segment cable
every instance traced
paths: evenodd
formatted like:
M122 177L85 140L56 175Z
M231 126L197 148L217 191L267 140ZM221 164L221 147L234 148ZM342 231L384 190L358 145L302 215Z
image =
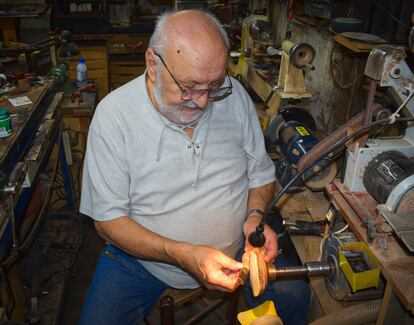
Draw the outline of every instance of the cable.
M331 50L329 58L329 70L331 78L335 87L341 89L346 89L350 88L357 83L358 80L361 76L358 75L358 69L356 61L355 63L355 58L352 59L352 78L348 83L344 84L343 81L338 81L334 71L334 54L336 46L334 44ZM342 63L345 57L342 52L342 57L341 62L337 62L336 64L341 66L343 67Z
M374 126L379 125L386 123L390 123L390 119L386 118L372 122L362 127L353 133L347 136L334 144L329 148L322 154L313 161L306 166L293 177L291 179L273 199L266 209L261 220L259 224L256 228L256 231L251 233L249 236L249 242L252 246L257 247L263 247L265 240L263 233L266 222L269 214L276 204L287 191L294 182L312 168L316 164L328 156L332 153L335 152L344 145L350 140L358 137L365 133ZM398 118L397 121L414 121L414 118Z
M346 9L345 16L348 17L353 17L354 11L354 0L349 0L348 3L348 8Z
M407 25L394 16L389 10L385 8L375 0L371 0L377 7L381 9L392 18L402 26L410 31L411 27Z
M394 113L389 117L390 123L390 124L394 124L397 118L400 117L399 113L411 99L413 97L414 93L413 83L412 85L411 83L407 86L409 87L404 87L408 90L409 94L406 99Z
M349 224L346 224L344 227L338 230L333 233L335 235L339 234L345 231L349 226Z

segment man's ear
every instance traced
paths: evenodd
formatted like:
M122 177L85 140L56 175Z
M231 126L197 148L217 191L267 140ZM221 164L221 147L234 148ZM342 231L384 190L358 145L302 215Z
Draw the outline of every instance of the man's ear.
M146 51L145 56L146 62L147 74L151 81L155 82L156 78L156 63L154 51L152 48L148 48Z

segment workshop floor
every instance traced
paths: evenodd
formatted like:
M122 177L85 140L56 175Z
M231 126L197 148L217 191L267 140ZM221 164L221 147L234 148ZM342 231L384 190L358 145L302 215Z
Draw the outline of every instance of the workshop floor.
M83 244L77 255L74 267L73 276L68 279L65 300L62 311L62 325L70 325L77 324L88 288L93 275L98 257L104 245L104 241L97 234L90 219L81 215L79 219L81 224L81 228L83 232Z
M81 216L79 219L84 237L83 238L83 244L76 256L76 260L73 269L72 275L67 281L67 288L62 311L62 318L60 324L65 325L72 325L77 323L88 288L91 279L94 271L97 259L104 245L103 241L97 234L88 218ZM175 317L175 324L182 324L204 308L206 304L216 298L215 293L204 295L202 299L198 298L183 306L177 307ZM197 323L201 325L215 325L224 323L227 304L221 304L214 312L210 313ZM147 319L149 324L159 324L159 311L156 307ZM239 294L239 311L248 309L245 302L242 294ZM42 324L45 325L53 325L51 324Z

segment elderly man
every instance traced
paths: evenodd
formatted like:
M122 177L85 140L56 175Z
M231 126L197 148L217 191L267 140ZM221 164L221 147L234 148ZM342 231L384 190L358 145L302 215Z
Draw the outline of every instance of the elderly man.
M81 316L80 324L135 324L142 320L166 288L195 288L200 286L225 291L234 291L242 264L233 258L243 246L243 237L254 231L260 219L260 214L270 202L274 189L274 167L266 152L259 122L253 104L240 84L227 75L228 37L214 16L198 11L190 10L165 14L159 19L146 54L147 69L145 74L114 91L100 102L90 128L84 170L81 211L95 220L96 229L108 243L101 256ZM308 292L306 286L277 288L276 282L261 299L274 299L281 315L284 319L306 319ZM274 261L277 254L277 235L266 226L266 261ZM302 299L299 310L292 296ZM259 304L260 300L252 300L252 304Z

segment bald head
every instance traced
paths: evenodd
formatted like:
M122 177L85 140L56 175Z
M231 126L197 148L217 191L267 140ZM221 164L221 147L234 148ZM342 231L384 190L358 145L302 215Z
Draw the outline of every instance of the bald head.
M158 21L156 28L150 42L149 47L154 49L159 54L170 57L170 60L185 60L188 65L193 66L198 64L201 60L208 63L212 61L216 58L223 58L227 56L228 46L229 43L227 35L217 18L208 13L196 10L185 10L163 14Z
M213 47L219 46L222 51L227 49L226 43L220 30L221 27L215 19L213 20L212 16L200 11L192 10L187 10L185 11L181 11L171 15L166 23L166 30L167 36L170 40L169 45L183 45L187 47L192 47L205 49L209 45Z
M196 38L198 35L198 40L202 40L203 37L216 33L228 50L229 46L229 40L226 32L217 18L209 13L197 10L182 10L184 11L169 12L165 12L158 18L153 35L152 35L149 46L161 54L163 54L164 49L169 46L178 38Z

